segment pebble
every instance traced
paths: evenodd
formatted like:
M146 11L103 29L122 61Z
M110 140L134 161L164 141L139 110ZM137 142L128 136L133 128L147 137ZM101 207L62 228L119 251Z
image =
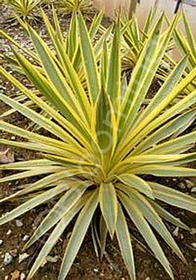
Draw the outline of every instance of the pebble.
M192 194L194 192L196 192L196 187L193 187L191 190Z
M56 263L58 261L59 257L58 255L57 255L53 257L48 255L46 258L47 261L52 263Z
M196 262L196 258L194 258L194 262Z
M42 263L41 266L43 268L47 262L56 263L58 261L59 257L60 256L55 255L57 256L51 257L53 256L47 256Z
M10 254L14 257L16 257L18 253L18 250L16 249L12 249L11 251L10 249Z
M192 243L192 245L191 243L192 247L196 248L196 243Z
M173 235L177 237L178 237L179 231L179 227L175 227L177 228L173 231Z
M184 235L182 234L180 234L179 237L179 239L182 239L180 240L184 239Z
M195 235L196 233L196 229L195 228L191 228L190 233L191 235Z
M26 276L24 273L21 273L20 278L20 280L25 280Z
M6 235L10 235L12 232L13 231L9 230L8 231L6 234Z
M189 189L191 189L194 185L194 183L192 181L188 180L186 180L186 184Z
M8 253L5 253L4 262L5 265L7 265L11 263L13 259L12 255Z
M26 276L24 273L21 273L20 278L20 280L25 280Z
M144 280L150 280L150 277L148 277Z
M18 262L20 263L24 260L29 257L29 254L25 253L24 253L20 255L19 254L19 258Z
M22 227L23 226L23 222L21 220L17 220L16 218L16 226L18 227Z
M97 269L93 269L94 272L98 273L100 271Z
M5 278L3 279L8 280L9 278L9 276L5 276Z
M3 243L3 240L0 239L0 245L4 244Z
M29 235L25 235L22 239L22 241L27 241L29 239Z
M12 276L11 280L19 280L20 274L21 273L17 270L16 270L12 273Z
M185 189L185 184L181 182L182 183L178 183L180 184L178 185L180 189Z

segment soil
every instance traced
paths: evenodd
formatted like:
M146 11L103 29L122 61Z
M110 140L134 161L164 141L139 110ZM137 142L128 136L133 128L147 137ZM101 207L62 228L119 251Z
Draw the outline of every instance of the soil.
M13 221L0 227L0 238L3 242L0 246L0 280L11 280L15 279L12 274L18 270L20 274L27 275L30 268L41 247L46 239L47 235L40 240L26 252L30 256L19 264L19 256L24 253L22 250L25 244L24 237L29 238L37 226L52 206L50 202L49 203L35 209L20 217L19 222L23 222L19 228L17 221ZM100 279L128 280L129 278L118 247L116 239L112 240L108 239L107 246L107 253L101 263L96 256L93 246L90 231L86 237L66 280L102 280ZM196 243L196 231L188 232L180 230L175 238L187 261L187 265L183 264L171 251L159 237L158 238L172 266L176 280L196 280L196 248L191 244ZM136 264L137 276L137 280L169 280L168 276L147 247L141 245L135 240L144 241L130 222L130 229L134 237L133 242ZM45 279L54 280L58 279L58 273L65 248L70 236L72 229L72 224L64 233L49 256L58 256L58 261L54 263L48 262L42 267L32 279L35 280ZM28 48L32 48L32 45L22 28L14 22L8 22L8 12L6 8L0 6L0 29L9 34L12 38L17 40ZM196 228L196 220L194 215L188 212L172 207L168 207L170 211L192 228ZM163 179L162 183L183 191L187 193L191 193L191 188L187 187L187 181L182 178L176 179ZM13 192L22 181L18 180L11 183L5 183L0 185L0 196L6 196ZM9 117L9 121L26 128L29 125L28 120L18 113L14 113ZM6 81L0 76L0 91L10 95L15 94L16 90ZM17 160L33 158L34 154L31 152L19 149L11 148L14 152ZM10 43L4 38L0 36L0 54L11 52ZM13 203L2 204L0 210L0 215L9 211L21 203L19 199ZM42 22L33 26L47 39ZM6 253L12 255L13 259L11 263L5 266L3 261ZM65 31L70 19L64 17L61 20L62 29ZM0 114L9 108L5 104L0 103ZM1 137L9 139L12 136L1 132ZM172 233L176 228L167 223L167 225ZM3 59L0 58L0 64L7 67ZM30 181L22 180L23 185ZM196 180L190 179L195 186ZM0 176L5 176L5 173L1 172ZM6 148L2 145L0 151ZM21 74L20 79L25 79ZM107 25L108 20L104 19Z

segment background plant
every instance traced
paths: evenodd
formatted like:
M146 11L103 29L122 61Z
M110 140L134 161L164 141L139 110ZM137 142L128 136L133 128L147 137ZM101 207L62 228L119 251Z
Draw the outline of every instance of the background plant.
M15 15L15 14L23 20L34 20L38 19L39 15L39 9L42 5L46 3L46 0L4 0L5 4L9 7L13 14L12 16L14 19Z
M185 37L180 30L175 29L174 32L174 38L178 49L181 55L181 56L188 55L188 60L189 62L187 66L189 72L196 67L196 43L194 35L191 29L191 27L185 14L183 13L182 12L182 17L184 25L185 33ZM193 82L193 87L195 87L196 83L195 79Z
M196 64L195 48L196 44L193 32L186 16L184 12L182 12L182 20L184 24L184 32L183 32L176 27L174 30L173 35L174 41L176 45L176 48L174 48L175 53L177 51L180 56L183 57L187 54L188 60L187 66L183 74L185 76L189 73L195 68ZM194 90L196 85L196 81L194 79L186 88L184 91L184 94L188 94L193 90ZM170 61L171 65L176 66L176 61L175 61L170 57L168 57L169 61ZM180 94L178 98L182 98ZM167 21L169 23L168 18Z
M55 10L53 10L54 26L53 28L46 15L43 12L43 17L47 31L48 31L49 39L54 45L53 51L53 55L57 57L55 61L56 65L62 73L71 87L72 85L72 76L67 74L66 62L67 56L68 56L85 90L87 86L86 84L85 71L82 61L80 46L79 33L78 24L76 18L76 13L73 13L67 35L64 39L61 29ZM93 45L94 51L96 58L97 63L99 63L101 56L101 51L105 40L110 40L110 36L112 29L112 25L107 29L102 27L101 23L103 16L103 12L101 11L95 15L89 28L89 36ZM0 30L0 34L7 39L30 59L32 59L36 65L36 69L42 74L45 75L39 57L35 51L27 49L21 46L14 40L4 32ZM25 74L24 69L20 67L18 60L13 57L9 56L8 57L5 52L3 56L4 59L13 70L21 74ZM27 106L33 106L38 109L36 104L35 104L24 95L22 91L19 91L16 96L15 100ZM4 113L0 116L4 119L11 114L16 110L12 109ZM34 93L46 101L45 97L41 94L39 90L35 90ZM25 31L28 31L28 26L22 21L20 21L21 26L23 27ZM44 111L40 111L41 114L47 115ZM39 128L38 126L34 126L35 128Z
M1 139L0 143L33 150L40 153L39 159L0 165L1 169L18 171L17 173L1 179L0 183L28 177L42 176L37 181L21 188L18 192L1 200L1 204L11 199L33 193L33 197L0 218L1 225L54 198L57 202L42 222L26 245L26 249L50 229L54 228L39 254L29 274L29 279L33 276L70 222L77 216L70 239L67 246L59 274L59 280L65 279L83 241L90 224L95 247L103 257L108 233L112 239L115 234L131 279L136 279L131 236L127 222L127 217L133 222L156 257L173 280L172 269L164 253L153 232L152 227L161 236L181 260L185 262L184 257L162 219L188 230L188 227L159 205L159 201L196 213L196 199L171 188L146 179L143 175L151 175L163 177L175 177L196 176L196 170L182 166L196 159L195 153L189 151L195 142L196 132L185 133L185 129L189 126L191 120L195 119L196 110L191 107L196 104L196 89L172 106L171 101L187 87L196 77L196 67L185 78L181 78L187 63L187 57L183 58L167 78L165 82L152 99L147 107L143 109L143 103L167 48L178 19L178 14L173 20L167 31L163 34L161 30L164 17L160 17L145 43L127 87L123 86L121 75L121 33L119 20L116 24L112 44L105 42L101 48L100 63L97 63L95 51L82 16L80 14L76 17L80 38L80 49L87 87L82 84L70 58L66 52L56 57L54 53L30 26L28 30L41 63L42 71L21 54L14 49L15 57L28 78L48 102L37 96L0 66L0 73L51 117L49 120L32 109L1 93L0 100L4 102L47 131L48 136L26 130L0 120L0 130L20 136L29 141L19 142ZM58 65L63 61L66 75ZM58 40L54 40L54 46L59 49ZM175 136L180 129L181 135ZM56 39L56 33L51 35Z
M174 38L179 51L182 56L187 55L189 55L189 61L188 66L190 71L191 70L196 66L196 43L194 35L191 29L191 27L185 14L186 13L182 13L182 18L184 25L185 35L179 30L176 28L174 31Z
M157 12L157 6L155 5L150 11L148 15L145 23L142 29L139 28L139 23L137 17L133 16L130 20L126 14L121 17L121 26L123 34L123 46L122 50L123 54L122 66L122 70L129 74L133 69L138 60L146 41L156 22ZM166 51L156 75L158 79L163 80L168 76L168 74L172 69L172 64L170 60L170 52L174 47L173 37L171 40Z
M57 9L60 14L65 14L63 15L71 14L74 12L80 11L82 13L88 15L86 14L91 14L95 12L93 4L91 0L58 0L56 4Z

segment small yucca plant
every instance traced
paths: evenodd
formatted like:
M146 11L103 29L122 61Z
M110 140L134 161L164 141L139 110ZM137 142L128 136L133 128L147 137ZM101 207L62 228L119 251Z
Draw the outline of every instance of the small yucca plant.
M183 76L185 76L196 67L196 43L193 32L192 33L191 27L186 16L184 12L182 12L182 19L184 26L184 32L182 32L177 28L174 29L173 35L174 41L177 47L173 49L176 51L176 49L183 58L186 54L188 58L187 66L183 74ZM191 84L187 86L186 91L183 92L187 94L188 94L194 89L196 85L196 81L194 79ZM172 65L176 66L177 62L170 58L172 57L167 56L167 57ZM180 94L178 98L181 98ZM167 22L169 22L168 20L167 18Z
M45 98L47 102L36 95L0 66L0 72L41 109L45 111L51 118L50 120L5 95L0 94L0 100L4 102L50 133L50 137L31 132L0 120L0 129L27 139L29 142L19 142L1 139L0 143L28 149L39 152L40 159L1 165L0 169L20 171L19 172L1 179L1 182L42 175L41 178L8 197L2 199L0 203L32 193L33 197L0 218L0 225L8 222L51 199L56 199L56 203L29 240L25 248L30 246L49 230L55 227L41 250L27 278L32 278L63 232L77 214L77 218L65 252L58 279L64 280L80 248L88 229L91 223L94 243L97 249L99 248L101 257L104 255L107 235L116 236L131 279L136 279L131 237L127 221L127 216L133 222L156 257L173 280L172 269L152 230L152 226L184 263L183 255L161 218L188 231L188 227L158 204L159 200L183 209L196 213L196 199L166 186L145 179L144 175L150 174L155 176L168 177L196 176L196 170L181 165L195 160L196 154L188 151L195 143L196 131L175 138L176 133L185 129L195 117L196 111L192 106L196 104L196 90L171 107L170 103L196 76L196 68L180 82L179 81L187 62L186 57L178 64L146 108L143 107L143 103L158 68L178 19L177 15L166 32L160 32L164 16L161 16L150 34L132 74L127 88L121 80L121 64L120 49L121 35L119 21L117 22L111 47L106 41L101 49L101 60L97 64L95 52L82 16L79 14L77 18L80 37L80 47L87 84L87 88L84 88L66 52L62 50L58 59L35 31L30 26L28 30L43 68L41 71L18 52L14 51L16 59L29 79ZM61 57L68 76L57 66ZM59 40L53 42L58 50Z
M15 15L15 14L23 20L36 20L38 17L38 13L37 15L38 8L42 6L46 1L47 0L5 0L5 2L9 8L10 8L14 15L12 16L14 19Z
M190 71L191 70L196 66L196 41L193 33L191 29L190 25L186 16L183 12L182 15L182 17L184 25L185 35L180 31L176 29L174 31L174 37L177 47L177 48L182 56L187 55L187 53L189 57L189 61L188 65Z
M145 45L145 41L148 39L149 35L153 28L156 22L157 10L156 4L150 11L147 17L144 27L140 30L137 17L132 17L131 20L126 15L121 17L121 27L123 35L123 46L122 50L123 54L122 65L122 71L128 72L128 73L132 71ZM163 58L160 66L157 72L157 78L164 80L168 75L172 68L172 65L170 61L169 52L174 46L173 40L171 40L167 48L167 52L165 52L165 56Z
M81 13L86 14L90 14L94 12L94 8L91 0L58 0L57 4L56 2L57 11L61 13L62 14L71 14L74 12L80 11Z
M71 62L74 69L76 71L84 89L88 88L87 87L84 68L82 61L79 36L79 32L77 20L76 13L73 13L71 19L69 28L67 32L67 36L64 38L62 34L61 28L55 10L53 9L54 28L50 23L46 15L42 12L44 22L50 39L54 44L54 54L57 58L56 60L56 64L70 86L72 77L67 76L67 70L65 62L64 53L65 52ZM112 29L112 25L107 29L102 27L101 23L103 16L103 12L101 11L93 17L91 24L89 27L88 33L91 41L93 44L94 53L96 58L97 63L99 63L102 49L105 40L110 40L110 36ZM20 46L18 42L14 40L7 34L0 29L0 34L3 36L24 53L31 59L36 62L37 68L44 75L40 59L35 50L29 50L24 47ZM17 59L13 56L7 56L5 52L3 58L13 70L23 74L25 74L25 72L20 66ZM15 99L17 101L28 106L35 106L35 104L24 95L23 92L19 91ZM10 109L10 110L3 113L0 117L3 119L15 111L14 109ZM21 21L20 22L21 26L23 27L25 31L28 31L28 25ZM34 93L40 96L40 92L35 90ZM44 111L40 111L45 115L47 115ZM41 98L46 99L42 95Z

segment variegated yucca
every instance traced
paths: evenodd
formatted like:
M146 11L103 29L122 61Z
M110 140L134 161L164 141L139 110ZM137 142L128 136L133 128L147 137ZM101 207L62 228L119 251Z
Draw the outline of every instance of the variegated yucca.
M46 4L46 0L4 0L5 4L10 8L13 13L14 14L10 17L14 18L15 16L16 15L22 19L23 20L36 20L38 17L38 10L45 2Z
M87 86L86 83L85 73L81 55L79 35L79 31L75 12L73 13L70 24L67 34L66 38L64 38L61 29L57 16L53 9L54 28L50 23L46 15L42 12L44 23L50 39L54 44L54 48L53 50L54 56L57 56L58 61L57 65L60 71L64 68L64 73L69 84L71 78L67 77L66 73L67 73L64 63L62 59L60 50L63 49L71 62L74 69L76 71L82 85L85 90ZM101 11L93 17L91 24L89 27L88 33L91 41L93 43L94 53L97 63L100 59L101 53L104 41L110 40L110 36L112 29L112 24L108 29L104 28L101 24L103 17L103 12ZM35 50L30 50L21 45L7 34L4 31L0 30L0 34L6 39L13 45L17 48L36 63L37 69L43 73L41 62ZM6 64L10 67L15 71L21 74L25 74L25 71L21 68L19 63L17 59L13 56L8 56L5 52L2 56ZM18 91L16 96L14 99L27 106L31 107L36 105L21 91ZM15 112L15 109L11 109L0 115L0 119L4 119L11 114ZM28 32L28 25L22 21L18 19L25 32ZM35 89L33 94L36 94L45 100L45 96L40 96L40 91ZM46 115L47 115L43 110L39 113ZM39 126L35 125L34 128L39 128Z
M185 13L182 13L182 22L183 20L185 34L182 33L181 30L178 30L177 27L174 31L174 39L176 43L177 47L177 48L182 56L187 55L188 55L189 59L189 62L187 66L188 66L189 70L192 70L196 65L196 40L194 35L195 35L192 30L189 22Z
M193 32L186 16L184 12L182 12L182 21L184 25L184 32L178 28L175 28L173 34L174 41L176 45L176 48L174 48L175 53L176 51L183 57L187 55L188 59L187 65L185 71L183 72L183 76L185 76L196 67L196 43ZM187 87L183 94L188 94L193 91L196 85L196 80L193 80ZM173 67L176 66L176 61L175 61L168 56L167 57ZM178 98L181 98L181 95L179 95ZM168 19L167 20L169 23Z
M44 98L39 97L4 69L0 66L0 74L4 75L18 89L50 117L49 119L3 94L0 94L0 99L48 132L48 136L29 131L1 120L0 130L17 135L28 140L24 142L0 139L1 144L28 149L38 152L40 158L26 161L0 165L1 169L19 171L1 179L0 183L35 176L41 176L37 181L21 187L20 190L8 197L2 198L1 203L21 196L28 197L27 201L0 218L1 225L52 199L56 202L34 233L24 248L29 247L48 231L53 228L30 271L28 280L34 275L73 218L77 217L71 236L67 245L59 274L59 280L65 279L82 243L90 225L95 248L103 258L108 233L112 239L115 234L131 279L136 279L131 233L127 221L129 217L166 271L173 280L172 269L152 229L153 227L184 263L185 259L162 219L184 229L189 229L186 225L159 205L159 201L196 213L196 199L171 188L146 179L143 175L151 175L163 177L196 176L196 170L182 165L195 160L196 153L187 151L195 144L196 132L185 133L185 130L196 117L196 89L173 106L171 102L196 76L196 67L183 80L181 77L188 59L184 57L167 78L146 108L143 104L168 45L177 22L178 14L173 20L167 31L161 33L163 14L159 19L146 41L127 86L121 78L121 40L120 21L116 22L112 45L106 41L101 48L100 58L98 62L85 22L80 14L76 18L79 30L80 48L86 82L84 87L68 55L57 39L59 32L50 32L58 56L48 47L37 33L29 26L28 30L42 65L42 69L31 63L20 53L14 50L15 57L28 78Z
M143 29L139 28L139 20L135 15L130 21L128 17L125 13L125 16L121 18L121 27L123 35L122 50L123 54L122 65L122 71L131 72L136 64L145 44L145 42L148 38L150 33L155 25L157 13L157 6L155 5L150 11L148 15L145 23ZM160 80L164 80L168 75L172 68L172 65L170 61L169 52L175 46L172 39L168 45L167 50L157 71L156 77L160 79Z
M79 11L84 14L90 14L94 12L94 8L91 0L58 0L57 2L56 0L56 5L57 11L61 13L62 14L71 14L74 12Z
M176 43L176 45L181 55L181 56L188 55L188 59L187 70L189 72L196 67L196 40L195 35L192 30L189 22L185 13L182 13L183 25L184 23L185 37L180 31L180 30L175 29L174 32L174 39ZM190 86L186 89L190 92L192 88L191 87L191 86L195 87L196 85L196 80L194 80Z

